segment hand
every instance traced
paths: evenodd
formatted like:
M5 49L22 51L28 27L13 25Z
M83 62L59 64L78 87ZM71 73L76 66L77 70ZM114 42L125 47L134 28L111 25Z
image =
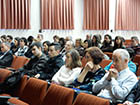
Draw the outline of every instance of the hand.
M88 61L90 62L87 62L85 66L85 70L92 70L94 65L93 66L93 62L92 61Z
M111 77L114 77L116 80L118 76L118 71L115 69L111 69L109 70L111 73Z
M140 105L140 103L135 102L133 105Z
M33 77L38 78L40 77L40 74L37 74Z
M129 101L126 101L122 104L125 105L133 105L133 103Z
M111 71L108 71L108 75L106 79L106 80L110 81L111 79Z

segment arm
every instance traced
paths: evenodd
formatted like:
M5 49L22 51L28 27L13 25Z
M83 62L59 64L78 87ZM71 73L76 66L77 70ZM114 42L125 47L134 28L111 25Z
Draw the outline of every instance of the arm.
M85 67L82 72L79 76L77 80L78 82L82 83L83 82L86 75L87 75L88 71L92 69L94 65L93 64L91 61L89 63L88 61L86 65L85 66Z
M80 73L81 69L79 68L75 68L73 73L69 78L65 78L59 77L58 78L59 81L64 83L66 85L70 84L77 78Z
M111 89L113 96L117 98L117 99L121 99L121 100L125 98L123 97L126 97L136 83L137 82L137 78L136 78L133 76L129 76L123 83L121 86L119 85L118 81L115 80L115 78L112 78L111 83L110 81Z
M92 90L94 93L99 93L101 90L102 89L107 85L108 85L109 81L107 79L108 75L109 77L109 73L110 72L106 73L104 77L93 85Z

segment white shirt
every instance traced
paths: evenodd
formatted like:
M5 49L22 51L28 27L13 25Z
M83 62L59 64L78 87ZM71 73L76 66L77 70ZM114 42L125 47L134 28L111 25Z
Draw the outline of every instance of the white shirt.
M110 99L114 102L116 102L116 100L124 100L125 98L131 90L133 87L137 82L138 81L136 75L132 72L128 69L130 68L127 68L123 70L118 73L118 77L117 80L114 78L112 78L110 82L106 80L107 77L109 73L106 73L104 77L102 79L95 83L92 89L94 93L100 93L97 96L103 97L109 99Z
M63 65L57 73L53 76L52 81L58 84L63 85L67 85L72 83L79 75L81 71L81 68L79 67L75 68L71 70L64 65Z

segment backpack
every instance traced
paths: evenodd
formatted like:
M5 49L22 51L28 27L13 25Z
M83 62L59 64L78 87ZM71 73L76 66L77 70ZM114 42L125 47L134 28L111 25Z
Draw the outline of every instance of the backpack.
M15 72L11 72L11 74L3 81L5 82L0 83L0 94L4 93L8 93L9 94L14 91L15 91L17 86L24 75L24 72L17 71Z

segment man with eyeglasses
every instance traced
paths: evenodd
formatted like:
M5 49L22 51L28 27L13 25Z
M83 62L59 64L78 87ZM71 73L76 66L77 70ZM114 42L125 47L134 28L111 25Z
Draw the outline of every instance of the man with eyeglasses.
M41 71L42 73L45 69L45 65L47 61L47 58L45 54L43 53L42 52L42 46L40 42L35 42L31 45L32 49L32 52L34 56L33 55L29 62L25 65L23 66L25 67L18 69L22 71L22 69L25 73L26 74L30 76L31 77L37 76L38 78L42 76Z

